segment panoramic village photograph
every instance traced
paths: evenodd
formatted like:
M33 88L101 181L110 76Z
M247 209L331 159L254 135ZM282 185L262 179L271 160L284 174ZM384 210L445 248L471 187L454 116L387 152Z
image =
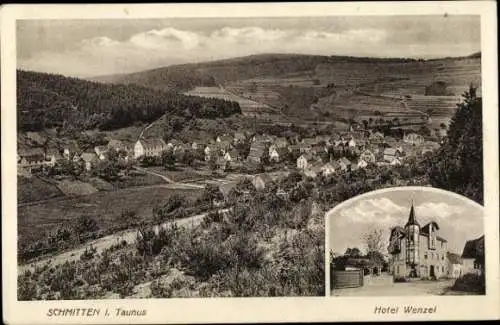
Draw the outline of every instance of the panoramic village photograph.
M375 191L368 195L353 199L337 209L326 214L329 239L330 288L332 296L407 296L430 295L485 295L485 261L483 207L464 197L458 197L453 192L437 191L427 187L401 187L385 191Z
M18 20L16 24L17 72L17 224L18 300L124 299L137 298L309 296L329 296L325 258L331 248L325 246L325 214L340 203L365 192L399 186L428 186L452 191L483 205L481 41L479 16L335 16L279 18L186 18L166 19ZM440 281L441 276L463 280L463 287L474 285L475 265L464 252L467 241L478 239L481 231L454 238L459 231L452 218L464 219L458 212L433 224L421 206L429 200L407 197L399 205L389 224L383 223L383 239L387 241L393 228L393 249L379 248L375 264L357 236L332 251L335 258L353 255L360 260L363 279L382 275L395 281L418 278ZM428 238L435 239L441 261L430 267L423 256L429 256ZM401 253L413 231L422 249L417 253ZM478 277L484 273L480 263Z

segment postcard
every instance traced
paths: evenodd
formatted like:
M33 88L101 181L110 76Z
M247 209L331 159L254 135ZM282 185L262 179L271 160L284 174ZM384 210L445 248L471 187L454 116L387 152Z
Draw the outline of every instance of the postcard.
M161 323L452 320L499 319L499 208L497 31L494 1L424 2L262 3L63 5L9 5L1 7L2 175L3 318L7 324Z

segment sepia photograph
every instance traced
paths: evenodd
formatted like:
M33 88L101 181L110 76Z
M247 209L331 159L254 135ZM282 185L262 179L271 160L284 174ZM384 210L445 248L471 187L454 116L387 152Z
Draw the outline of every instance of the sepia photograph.
M385 298L392 302L387 309L395 318L420 317L429 309L443 318L454 310L454 299L465 299L484 308L484 315L492 315L485 298L498 297L498 260L493 259L498 250L498 173L497 122L496 79L488 5L435 2L435 6L422 3L306 4L277 3L50 6L2 6L2 186L9 189L3 195L2 221L4 264L4 297L11 305L36 310L26 320L53 322L155 322L168 314L168 322L311 321L332 321L332 313L343 315L349 310L346 297L369 297L359 317L383 320Z
M422 187L401 187L377 191L351 200L327 214L329 238L330 287L332 296L390 296L451 295L485 295L485 256L483 210L477 203L449 192Z
M324 296L324 212L333 205L368 190L393 185L432 185L456 191L482 202L482 165L480 17L476 16L402 16L398 17L350 17L223 19L118 20L19 20L16 24L17 39L18 283L18 300L274 296Z

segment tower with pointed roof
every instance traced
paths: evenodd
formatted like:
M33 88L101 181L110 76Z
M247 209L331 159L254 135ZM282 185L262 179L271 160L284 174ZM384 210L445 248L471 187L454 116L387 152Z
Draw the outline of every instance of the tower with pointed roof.
M410 277L419 277L418 267L420 259L419 253L420 241L420 226L416 218L414 206L412 201L408 220L405 226L405 230L407 235L406 250L406 263L410 269L409 273Z

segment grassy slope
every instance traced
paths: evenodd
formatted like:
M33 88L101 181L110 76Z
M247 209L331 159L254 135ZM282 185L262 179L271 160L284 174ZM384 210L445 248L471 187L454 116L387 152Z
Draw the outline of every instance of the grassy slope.
M196 190L175 190L159 187L145 187L143 188L131 188L108 192L99 192L84 196L51 201L33 205L18 207L18 225L19 245L31 243L44 237L46 231L54 231L59 226L67 225L73 222L81 215L87 215L96 219L101 230L109 230L119 225L122 211L127 210L136 211L138 220L149 220L152 216L152 210L155 206L166 203L169 198L175 194L184 195L196 199L202 191Z

